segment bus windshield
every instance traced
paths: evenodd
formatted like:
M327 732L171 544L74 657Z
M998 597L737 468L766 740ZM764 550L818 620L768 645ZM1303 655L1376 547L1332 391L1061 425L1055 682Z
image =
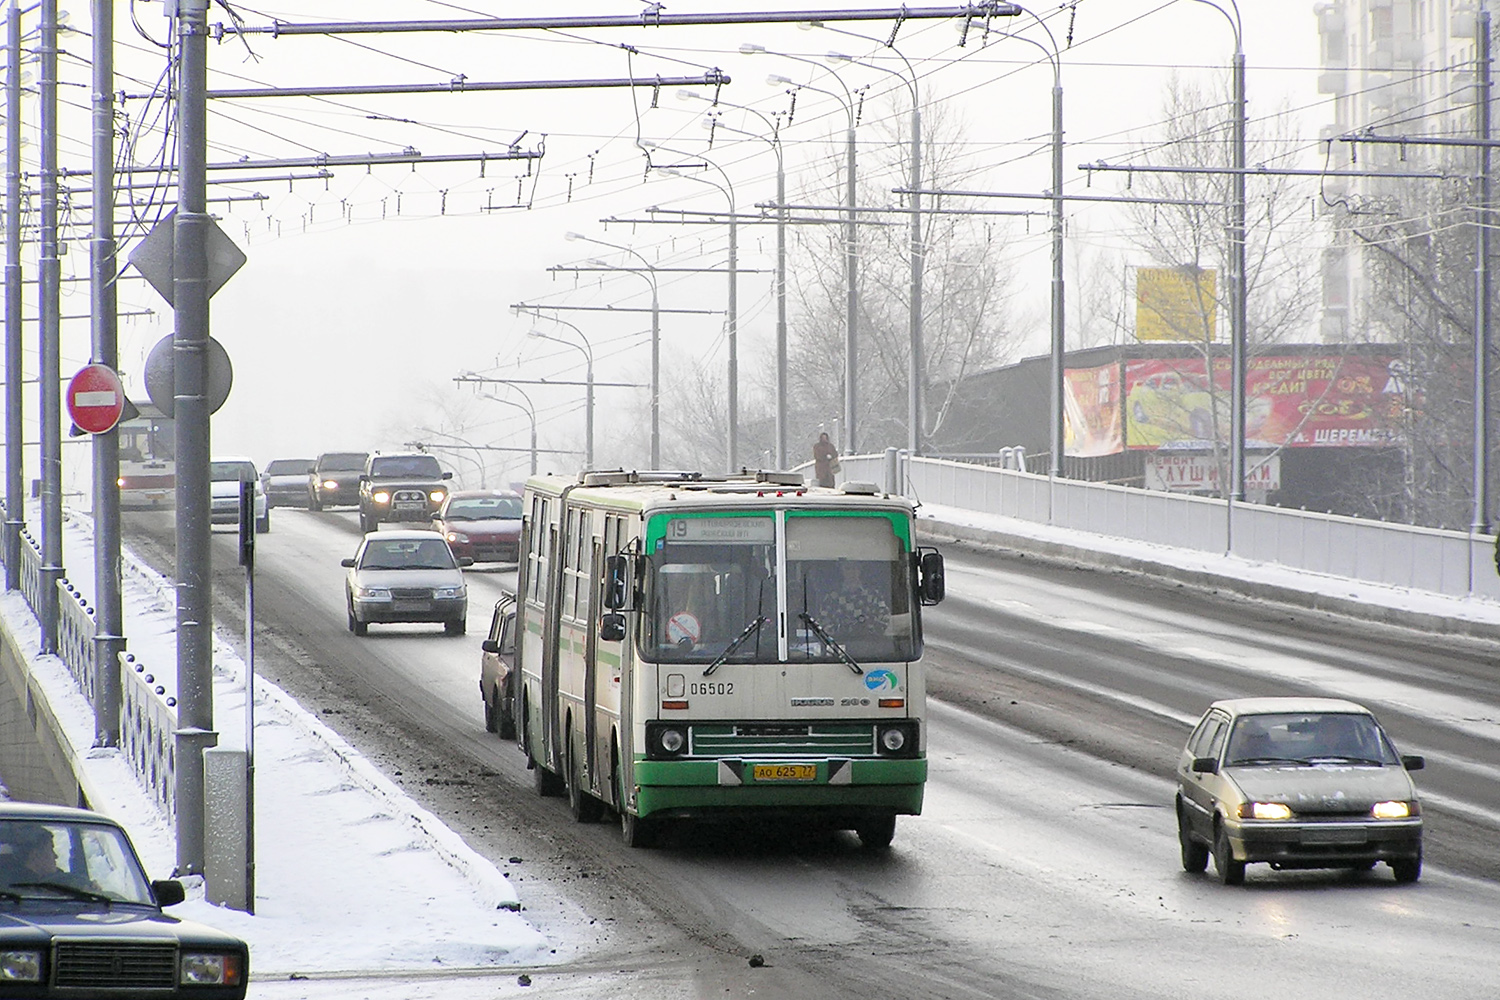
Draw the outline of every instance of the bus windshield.
M849 657L860 663L909 661L919 657L919 636L912 607L910 555L896 534L893 519L885 513L788 511L785 530L785 588L777 586L776 520L771 512L754 515L740 513L670 518L650 551L641 639L644 658L660 662L714 662L737 641L726 662L842 662ZM785 661L780 655L776 623L784 613L789 643Z

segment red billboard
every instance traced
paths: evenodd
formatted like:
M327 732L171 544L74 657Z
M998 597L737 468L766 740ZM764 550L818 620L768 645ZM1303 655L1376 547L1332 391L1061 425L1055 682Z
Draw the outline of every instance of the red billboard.
M1404 406L1400 381L1391 373L1392 356L1270 355L1252 358L1247 361L1245 435L1247 448L1310 447L1392 447L1400 443L1399 418ZM1125 445L1131 449L1202 449L1229 440L1231 363L1228 358L1214 358L1212 381L1208 378L1204 359L1200 358L1134 359L1125 361Z

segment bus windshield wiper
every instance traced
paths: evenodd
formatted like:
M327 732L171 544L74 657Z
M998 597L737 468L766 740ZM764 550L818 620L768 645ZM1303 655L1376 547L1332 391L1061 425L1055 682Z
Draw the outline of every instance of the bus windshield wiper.
M753 620L725 649L722 653L711 662L703 672L703 676L708 676L715 672L737 649L760 630L769 619L765 616L760 616Z
M856 675L862 675L864 672L862 668L827 631L827 630L810 615L804 612L798 616L807 626L826 646L831 647L840 660L849 666Z

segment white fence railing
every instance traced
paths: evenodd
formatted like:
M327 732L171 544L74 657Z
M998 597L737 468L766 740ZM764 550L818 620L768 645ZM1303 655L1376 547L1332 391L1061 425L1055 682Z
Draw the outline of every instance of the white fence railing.
M882 455L842 456L842 480L870 480L893 492L902 492L923 502L1004 516L1034 523L1216 555L1230 554L1253 562L1454 597L1475 597L1500 600L1500 577L1495 564L1496 537L1246 503L1230 505L1222 500L1063 479L949 460L920 458L892 451Z

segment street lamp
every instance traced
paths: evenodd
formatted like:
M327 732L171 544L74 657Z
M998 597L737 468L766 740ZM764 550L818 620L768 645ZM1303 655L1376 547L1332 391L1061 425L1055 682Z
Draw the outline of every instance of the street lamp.
M857 396L857 326L858 322L856 184L856 119L853 95L837 72L812 60L790 54L777 52L772 54L815 66L833 76L844 90L844 97L840 98L835 92L807 84L796 83L786 76L772 74L767 77L767 84L788 86L798 89L807 89L833 97L843 106L847 117L846 142L846 204L849 210L845 225L844 248L846 291L846 315L844 381L844 451L852 453L857 450L856 416ZM746 42L739 49L744 54L767 53L766 47Z
M658 285L654 266L640 253L628 247L607 242L575 232L566 232L564 238L570 241L583 241L629 253L641 261L645 272L625 271L631 273L639 274L649 282L652 294L651 305L652 328L651 343L650 428L650 462L653 469L661 469L660 448L660 333Z
M528 416L530 423L530 475L535 476L537 472L537 425L534 405L525 392L515 385L508 386L520 393L526 401L525 405L488 393L477 393L480 397L485 399L521 409Z
M728 221L728 323L727 336L728 370L727 401L728 411L727 446L727 471L734 472L738 466L738 442L737 277L737 255L738 237L736 200L732 183L724 169L704 156L702 162L714 167L724 179L724 185L670 166L656 168L669 174L713 186L725 194L729 204ZM681 155L691 155L646 141L640 143L648 149L661 149Z
M767 142L776 156L777 246L775 289L777 308L776 347L776 369L775 464L777 469L785 469L787 464L788 361L786 282L786 232L787 214L785 192L784 156L777 125L758 110L721 101L710 101L715 105L731 107L751 113L760 119L770 131L770 136L762 136L713 121L716 126L738 134L762 139ZM689 89L679 89L679 100L710 99ZM731 459L731 471L737 464Z
M889 45L906 67L906 74L877 63L865 62L843 53L829 52L828 59L832 62L848 62L896 75L908 87L912 101L910 150L911 224L910 249L909 382L908 409L908 449L913 456L921 453L923 430L922 398L923 394L922 295L924 256L921 227L921 123L919 90L917 75L904 54ZM836 29L827 29L856 38L865 37Z
M556 319L555 321L571 328L580 338L582 345L571 342L535 329L530 330L528 335L562 344L581 351L586 359L586 417L585 470L594 469L594 382L592 349L587 337L574 325L564 320Z

